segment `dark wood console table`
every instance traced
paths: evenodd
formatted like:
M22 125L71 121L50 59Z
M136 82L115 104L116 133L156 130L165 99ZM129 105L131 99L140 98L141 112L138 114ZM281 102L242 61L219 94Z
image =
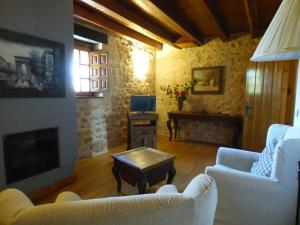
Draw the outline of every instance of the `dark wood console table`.
M220 121L224 123L231 123L234 129L232 141L232 147L240 147L239 140L241 139L243 123L243 119L241 115L235 115L216 113L211 113L189 112L168 112L168 116L169 118L167 122L167 128L168 126L170 136L169 137L169 141L173 140L172 139L172 120L174 123L174 129L175 133L174 137L177 138L178 120L192 120L211 121Z

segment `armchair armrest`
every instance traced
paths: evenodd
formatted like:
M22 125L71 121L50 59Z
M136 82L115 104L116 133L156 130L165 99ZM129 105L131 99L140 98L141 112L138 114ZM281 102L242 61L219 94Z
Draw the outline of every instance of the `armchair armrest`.
M246 171L250 171L253 162L257 160L258 160L260 153L242 150L240 149L236 149L230 148L220 147L218 151L216 160L216 164L220 164L223 165L239 170Z
M254 193L261 192L270 193L270 190L275 190L279 187L278 180L271 179L270 177L259 176L248 172L228 169L221 167L216 166L212 167L210 166L206 168L206 174L210 175L215 179L219 189L229 187L233 187L243 193L247 192L248 193ZM236 195L238 191L231 191Z
M261 218L268 218L268 224L284 224L282 217L286 213L276 213L285 209L285 207L281 210L279 206L291 205L290 197L287 197L286 190L282 187L282 183L275 179L268 177L259 176L243 171L222 167L215 166L206 168L206 173L215 179L218 189L218 201L217 212L215 218L216 221L226 221L226 224L236 224L237 220L242 225L244 220L249 224L257 224L262 221ZM262 208L264 214L260 217Z

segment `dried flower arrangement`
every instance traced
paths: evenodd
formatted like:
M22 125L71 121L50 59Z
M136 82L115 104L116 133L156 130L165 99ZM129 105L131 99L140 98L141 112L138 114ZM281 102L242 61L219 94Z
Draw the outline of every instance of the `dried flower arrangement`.
M182 111L183 105L184 100L186 100L188 95L189 95L193 84L191 82L187 82L183 84L177 84L177 83L173 86L169 85L165 86L161 86L160 89L165 92L166 95L171 98L176 98L178 102L178 107L179 111Z
M165 86L161 86L160 89L165 92L166 95L171 98L182 98L180 99L185 100L190 93L191 87L192 87L192 83L191 82L187 82L183 84L176 84L173 86L169 85Z

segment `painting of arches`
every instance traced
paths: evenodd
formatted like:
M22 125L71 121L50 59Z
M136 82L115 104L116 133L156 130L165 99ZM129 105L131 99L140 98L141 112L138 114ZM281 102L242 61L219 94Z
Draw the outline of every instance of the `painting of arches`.
M0 29L0 97L65 97L65 83L64 44L40 38L3 29Z

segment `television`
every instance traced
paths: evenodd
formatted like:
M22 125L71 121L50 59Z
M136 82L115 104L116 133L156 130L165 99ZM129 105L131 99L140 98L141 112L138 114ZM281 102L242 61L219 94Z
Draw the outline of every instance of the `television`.
M156 96L131 96L131 108L130 106L131 111L138 112L143 112L141 113L148 112L155 112L156 110Z

